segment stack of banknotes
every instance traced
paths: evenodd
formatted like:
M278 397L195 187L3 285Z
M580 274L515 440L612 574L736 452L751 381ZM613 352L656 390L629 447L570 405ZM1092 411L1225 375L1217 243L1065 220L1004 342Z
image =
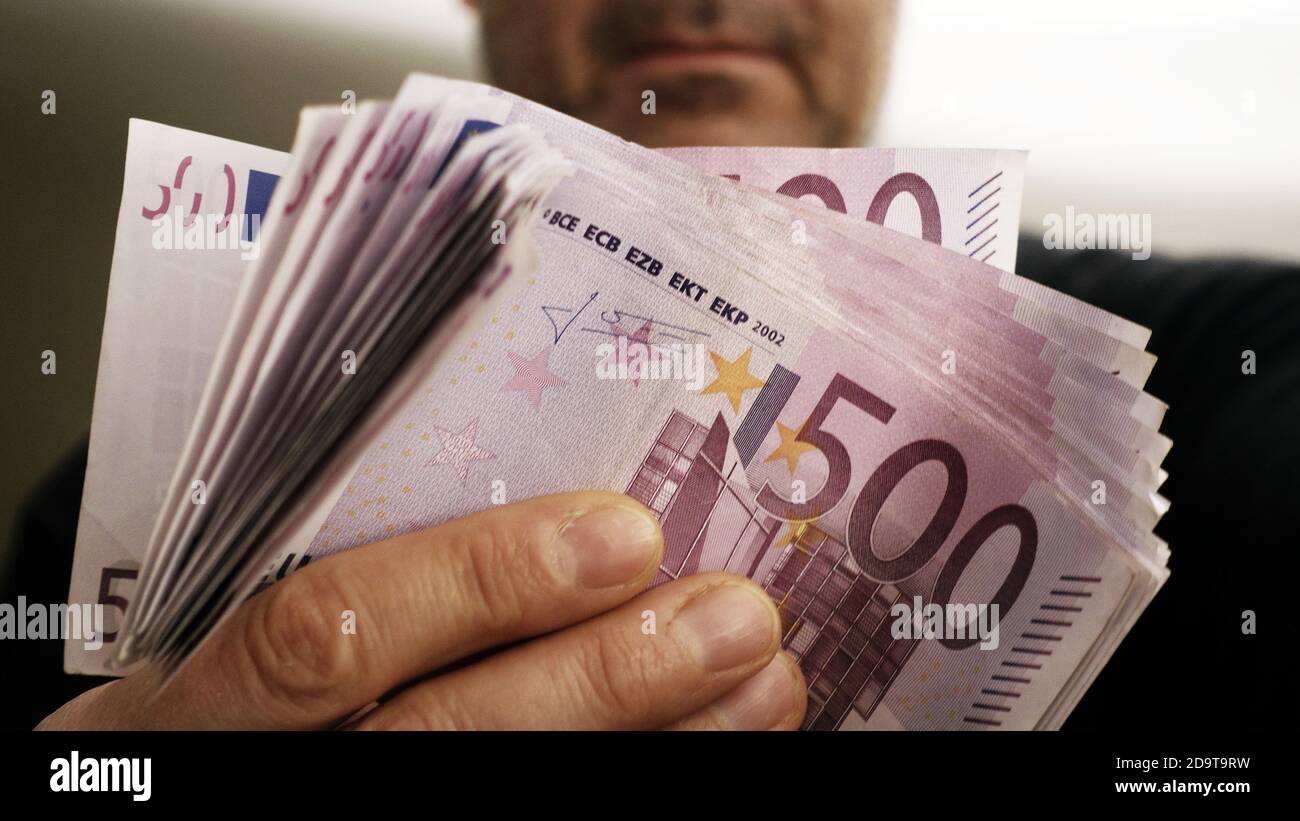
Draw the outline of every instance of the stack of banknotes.
M69 640L64 658L69 672L122 674L146 663L177 665L245 598L317 558L533 495L584 488L620 489L656 511L667 543L656 584L707 569L751 577L779 603L786 649L798 659L809 685L808 729L1059 727L1167 577L1168 549L1151 531L1168 506L1159 493L1169 440L1158 432L1166 406L1142 390L1153 364L1144 328L1013 274L1024 156L1017 151L959 150L685 148L654 152L487 85L411 75L394 101L304 109L290 154L140 121L131 122L70 602L102 604L109 616L99 644Z

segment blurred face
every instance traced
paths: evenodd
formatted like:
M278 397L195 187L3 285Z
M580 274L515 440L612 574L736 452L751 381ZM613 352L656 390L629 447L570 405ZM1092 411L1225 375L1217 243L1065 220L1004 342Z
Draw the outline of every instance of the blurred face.
M883 90L896 7L895 0L478 0L487 66L495 84L648 146L693 145L848 145L864 137Z

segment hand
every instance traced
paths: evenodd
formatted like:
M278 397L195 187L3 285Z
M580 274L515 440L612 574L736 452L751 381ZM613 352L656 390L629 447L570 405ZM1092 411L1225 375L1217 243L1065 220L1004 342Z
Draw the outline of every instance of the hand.
M241 605L161 691L152 668L84 693L45 719L38 728L171 728L302 729L339 727L411 729L602 728L798 728L807 697L797 665L779 649L779 618L771 600L747 579L720 573L692 576L642 592L660 564L663 542L658 523L648 510L624 496L605 493L573 493L537 498L359 548L311 564ZM345 610L355 613L355 633L344 632Z

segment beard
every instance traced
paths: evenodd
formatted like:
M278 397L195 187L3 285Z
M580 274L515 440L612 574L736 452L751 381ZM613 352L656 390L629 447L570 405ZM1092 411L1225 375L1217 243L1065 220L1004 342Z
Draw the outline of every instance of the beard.
M864 84L859 75L848 76L832 53L836 31L823 30L826 24L795 3L781 0L602 0L577 20L556 11L524 22L512 1L480 5L486 64L495 81L512 91L642 144L845 145L861 136L862 107L854 102L854 89ZM725 59L693 65L688 56L693 49L735 51L741 56L733 66ZM682 50L688 59L673 69L656 71L656 59ZM643 116L643 93L653 90L658 117ZM873 50L865 43L855 52L858 57ZM637 70L642 58L648 58L646 71Z
M589 84L559 95L553 104L576 117L617 131L622 126L640 130L630 118L631 111L625 89L616 89L610 79L619 65L660 45L665 35L738 44L767 53L782 64L797 87L810 122L818 124L819 142L836 145L851 129L825 105L809 69L820 46L815 27L805 17L792 11L792 4L778 0L611 0L603 4L584 31L584 40L595 66ZM688 72L655 81L656 104L675 116L692 117L739 115L752 106L758 89L743 77L724 72Z

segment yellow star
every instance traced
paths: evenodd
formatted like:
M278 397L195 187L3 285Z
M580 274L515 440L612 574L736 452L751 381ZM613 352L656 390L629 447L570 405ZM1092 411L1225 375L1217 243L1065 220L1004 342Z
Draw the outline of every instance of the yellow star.
M803 534L807 526L807 522L795 522L793 521L785 524L783 535L774 540L768 550L779 550L788 545L792 545L800 549L798 541Z
M802 453L817 449L814 444L796 440L802 430L802 424L796 428L790 428L777 420L776 425L780 438L780 444L764 459L765 463L784 458L787 463L788 472L793 476L796 470L799 458Z
M813 527L810 520L788 521L784 534L773 541L769 550L778 550L788 545L805 554L809 554L808 550L801 544L801 540L808 530Z
M803 553L811 555L801 542L810 529L815 532L809 537L812 539L826 535L815 524L825 512L818 504L811 509L809 518L798 520L789 520L785 523L784 534L773 540L768 550L778 550L789 545Z
M726 393L734 412L738 413L744 391L763 387L765 383L749 372L749 363L752 350L752 346L731 363L710 350L710 356L718 373L718 378L701 390L701 394L718 393Z

